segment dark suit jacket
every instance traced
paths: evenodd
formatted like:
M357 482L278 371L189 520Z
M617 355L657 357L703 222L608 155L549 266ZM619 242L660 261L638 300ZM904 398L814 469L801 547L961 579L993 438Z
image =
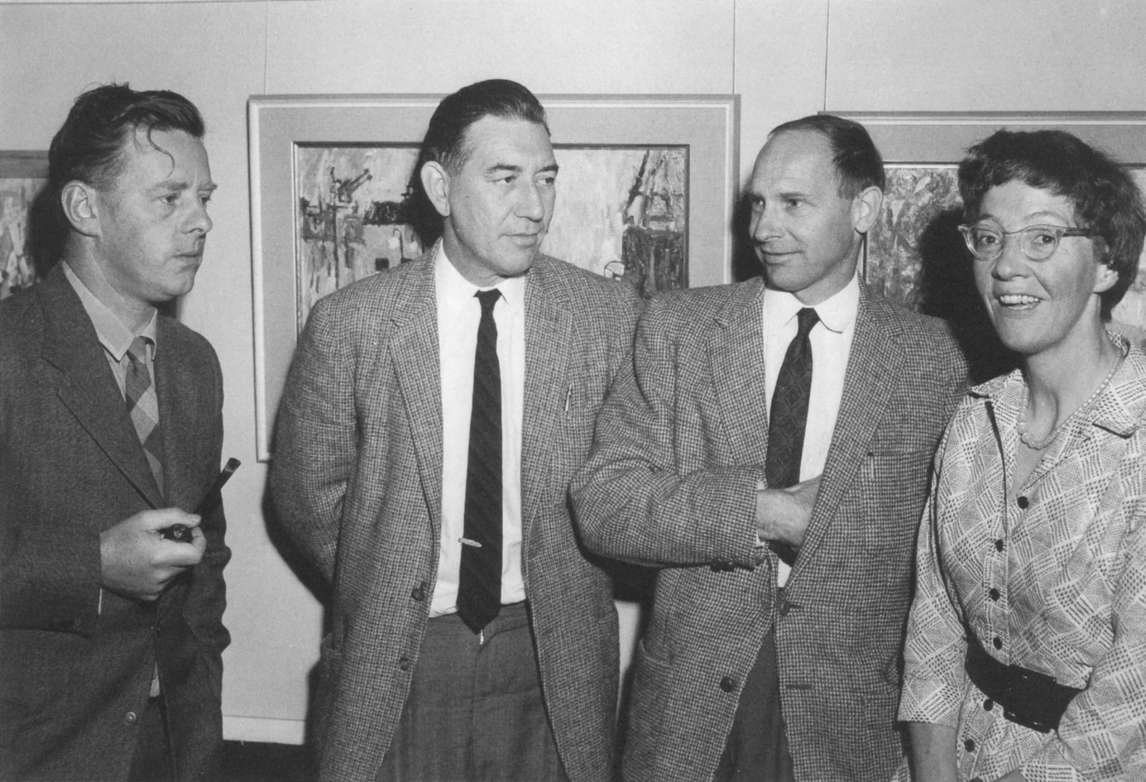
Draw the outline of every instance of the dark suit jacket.
M126 780L156 663L163 688L180 780L215 780L221 740L221 653L230 638L221 623L225 600L222 570L228 559L221 508L202 521L208 547L202 562L151 604L138 603L104 591L101 611L99 532L144 509L172 506L193 510L219 469L222 436L220 368L214 351L202 337L165 316L157 324L156 386L165 441L165 498L160 495L93 326L61 269L56 267L42 284L0 304L0 779Z
M332 294L314 307L292 366L279 413L270 487L285 531L334 587L330 634L323 641L315 716L322 781L372 780L390 746L418 660L438 567L442 471L441 397L432 259L430 255ZM568 481L589 450L595 416L615 371L627 361L638 304L632 288L543 256L528 273L525 298L525 377L522 456L523 569L546 706L563 764L573 781L596 782L610 778L618 661L617 619L608 575L579 551L566 496Z
M732 724L740 692L766 633L775 619L784 713L797 780L812 782L889 779L902 753L895 722L903 628L910 597L913 543L925 498L932 454L964 381L965 369L960 354L940 323L862 292L838 419L812 519L777 616L773 554L756 564L755 486L764 473L768 429L761 317L764 285L760 280L655 298L638 327L633 371L621 376L599 419L594 450L571 488L587 546L605 555L660 567L651 619L638 649L624 765L626 780L711 779Z

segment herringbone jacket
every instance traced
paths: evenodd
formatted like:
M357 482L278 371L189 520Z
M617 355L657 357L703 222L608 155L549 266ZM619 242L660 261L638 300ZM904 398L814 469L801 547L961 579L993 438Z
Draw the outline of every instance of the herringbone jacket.
M316 304L299 344L279 412L271 485L282 528L333 586L329 634L323 641L315 715L321 779L326 782L372 781L390 745L422 646L439 556L442 469L441 396L432 254L337 292ZM543 256L528 271L525 300L525 376L521 480L524 570L546 706L563 765L574 782L600 782L611 777L618 666L618 629L609 576L581 553L570 515L566 487L590 448L595 417L615 372L628 359L638 300L632 288Z
M883 780L891 776L903 752L895 721L904 623L909 603L915 533L927 492L932 454L964 383L965 363L943 325L862 291L840 409L813 516L778 613L775 608L775 556L758 561L754 490L764 474L768 428L762 334L763 282L756 281L671 295L652 302L638 326L632 371L620 378L599 418L595 448L572 488L586 545L605 555L660 567L651 619L638 648L624 764L626 781L710 780L733 722L740 690L769 627L775 619L784 716L797 780L804 782Z

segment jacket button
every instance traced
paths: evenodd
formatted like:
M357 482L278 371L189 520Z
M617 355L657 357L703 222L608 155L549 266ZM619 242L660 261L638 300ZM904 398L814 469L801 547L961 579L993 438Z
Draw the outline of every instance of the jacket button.
M425 583L423 582L414 587L411 593L411 598L416 601L423 601L425 598Z
M399 659L398 664L399 668L404 671L408 671L411 665L411 660L407 657L404 656Z
M969 752L974 752L976 744L972 739L969 738L964 741L964 746L965 750Z
M1019 508L1024 510L1028 508L1030 503L1028 497L1024 496L1019 496L1017 499L1017 504Z
M992 644L997 650L1001 650L1003 646L1003 641L999 637L995 637L992 641Z
M988 592L989 598L993 601L997 601L1001 595L1000 591L996 588L991 588Z
M729 693L736 689L736 683L734 679L728 676L725 676L720 679L719 686L724 692Z
M1000 552L1003 551L1004 545L1004 541L1001 539L996 539L994 543L996 550Z
M133 711L130 711L125 714L124 719L124 724L129 726L138 723L138 717L137 713Z
M988 698L984 700L983 705L984 710L989 711L993 710L994 702L992 699Z

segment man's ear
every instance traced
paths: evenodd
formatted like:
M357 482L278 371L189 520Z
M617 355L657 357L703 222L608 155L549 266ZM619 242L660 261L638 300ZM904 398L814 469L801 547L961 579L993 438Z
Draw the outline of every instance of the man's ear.
M81 234L88 236L96 236L100 233L99 212L95 190L88 184L74 179L65 184L60 193L60 200L63 214L74 229Z
M449 216L450 212L448 194L449 196L449 175L442 165L436 161L426 161L420 171L420 178L426 194L438 213L444 218Z
M883 193L878 187L868 186L853 199L852 213L853 225L856 231L861 234L866 234L874 224L878 217L883 198Z

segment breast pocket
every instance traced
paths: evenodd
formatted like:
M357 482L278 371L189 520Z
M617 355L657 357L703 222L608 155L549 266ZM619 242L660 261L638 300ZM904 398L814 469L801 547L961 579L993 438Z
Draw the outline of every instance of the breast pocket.
M864 548L874 554L886 555L894 551L910 550L914 547L915 532L926 500L933 456L933 448L914 450L869 450L865 455L858 488L862 495L864 522L859 526L860 541Z

